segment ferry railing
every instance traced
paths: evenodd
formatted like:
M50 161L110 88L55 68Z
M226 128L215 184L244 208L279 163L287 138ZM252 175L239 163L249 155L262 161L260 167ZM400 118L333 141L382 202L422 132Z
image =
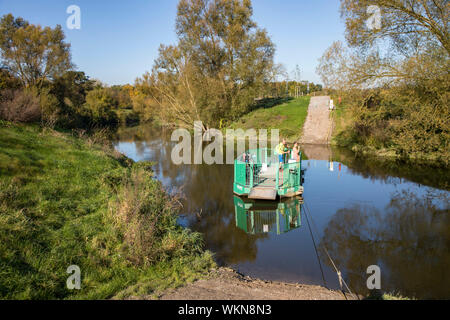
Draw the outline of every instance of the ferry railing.
M260 175L264 164L265 165L273 165L274 159L271 149L265 148L257 149L249 150L244 154L239 157L235 161L235 182L247 188L252 188L257 185L263 182L263 180Z
M297 188L301 186L301 161L300 162L286 163L279 164L280 168L277 172L276 177L276 185L279 189L290 188ZM301 160L301 153L300 158Z
M263 166L271 167L276 166L276 179L274 188L296 188L301 186L301 162L279 164L278 156L273 153L271 149L265 148L261 149L250 150L235 160L235 182L242 186L250 189L263 183L267 179L261 177L261 173L263 170Z

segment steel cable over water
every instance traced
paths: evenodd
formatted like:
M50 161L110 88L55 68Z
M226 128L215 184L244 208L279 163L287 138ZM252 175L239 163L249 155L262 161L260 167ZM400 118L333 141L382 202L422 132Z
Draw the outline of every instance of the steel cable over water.
M358 300L360 300L359 296L356 294L354 294L345 281L342 276L342 272L338 269L325 245L322 245L323 248L325 252L337 274L339 282L341 289L341 291L347 300L347 296L345 292L343 287L346 286L345 287L351 295L355 296ZM312 217L311 212L308 205L307 205L306 201L304 201L305 207L305 212L312 239L314 244L314 247L316 251L316 255L318 256L320 268L321 268L322 275L325 284L325 281L323 271L318 252L314 238L313 232L311 231L310 222L309 224L308 214L311 219L312 224L315 229L316 234L319 234L318 229Z

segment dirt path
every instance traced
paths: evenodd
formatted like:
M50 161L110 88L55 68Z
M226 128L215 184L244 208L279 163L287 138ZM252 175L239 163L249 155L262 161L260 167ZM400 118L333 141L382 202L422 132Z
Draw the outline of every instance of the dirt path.
M211 272L210 276L206 279L197 281L184 287L158 294L159 299L164 300L342 300L344 297L341 292L331 291L323 287L275 282L269 282L245 277L228 268L221 268Z
M310 103L308 110L308 114L303 130L303 135L301 140L302 144L319 144L317 145L329 144L329 140L331 132L332 121L330 117L330 112L329 108L330 96L321 96L319 97L312 97Z

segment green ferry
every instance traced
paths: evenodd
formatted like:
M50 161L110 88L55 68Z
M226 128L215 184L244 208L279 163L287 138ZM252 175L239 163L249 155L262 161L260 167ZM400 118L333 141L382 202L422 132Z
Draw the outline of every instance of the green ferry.
M262 149L249 150L235 160L234 167L234 193L239 196L244 196L256 200L275 200L278 198L293 197L302 195L304 191L303 184L302 164L301 162L302 156L300 153L300 161L291 160L288 156L285 162L280 163L278 155L269 148L260 148Z

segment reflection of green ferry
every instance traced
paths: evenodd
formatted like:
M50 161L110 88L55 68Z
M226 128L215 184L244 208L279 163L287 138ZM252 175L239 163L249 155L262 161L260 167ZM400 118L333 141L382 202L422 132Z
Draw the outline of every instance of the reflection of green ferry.
M237 227L249 234L275 233L279 235L301 227L301 207L304 201L300 198L293 198L280 202L276 202L244 200L239 197L235 196L234 199L236 222Z
M234 165L234 194L241 196L246 196L250 199L267 200L276 200L277 197L293 197L303 194L304 189L302 185L302 174L301 161L297 162L293 160L286 159L285 163L280 163L278 156L271 150L267 148L250 150L237 158Z

